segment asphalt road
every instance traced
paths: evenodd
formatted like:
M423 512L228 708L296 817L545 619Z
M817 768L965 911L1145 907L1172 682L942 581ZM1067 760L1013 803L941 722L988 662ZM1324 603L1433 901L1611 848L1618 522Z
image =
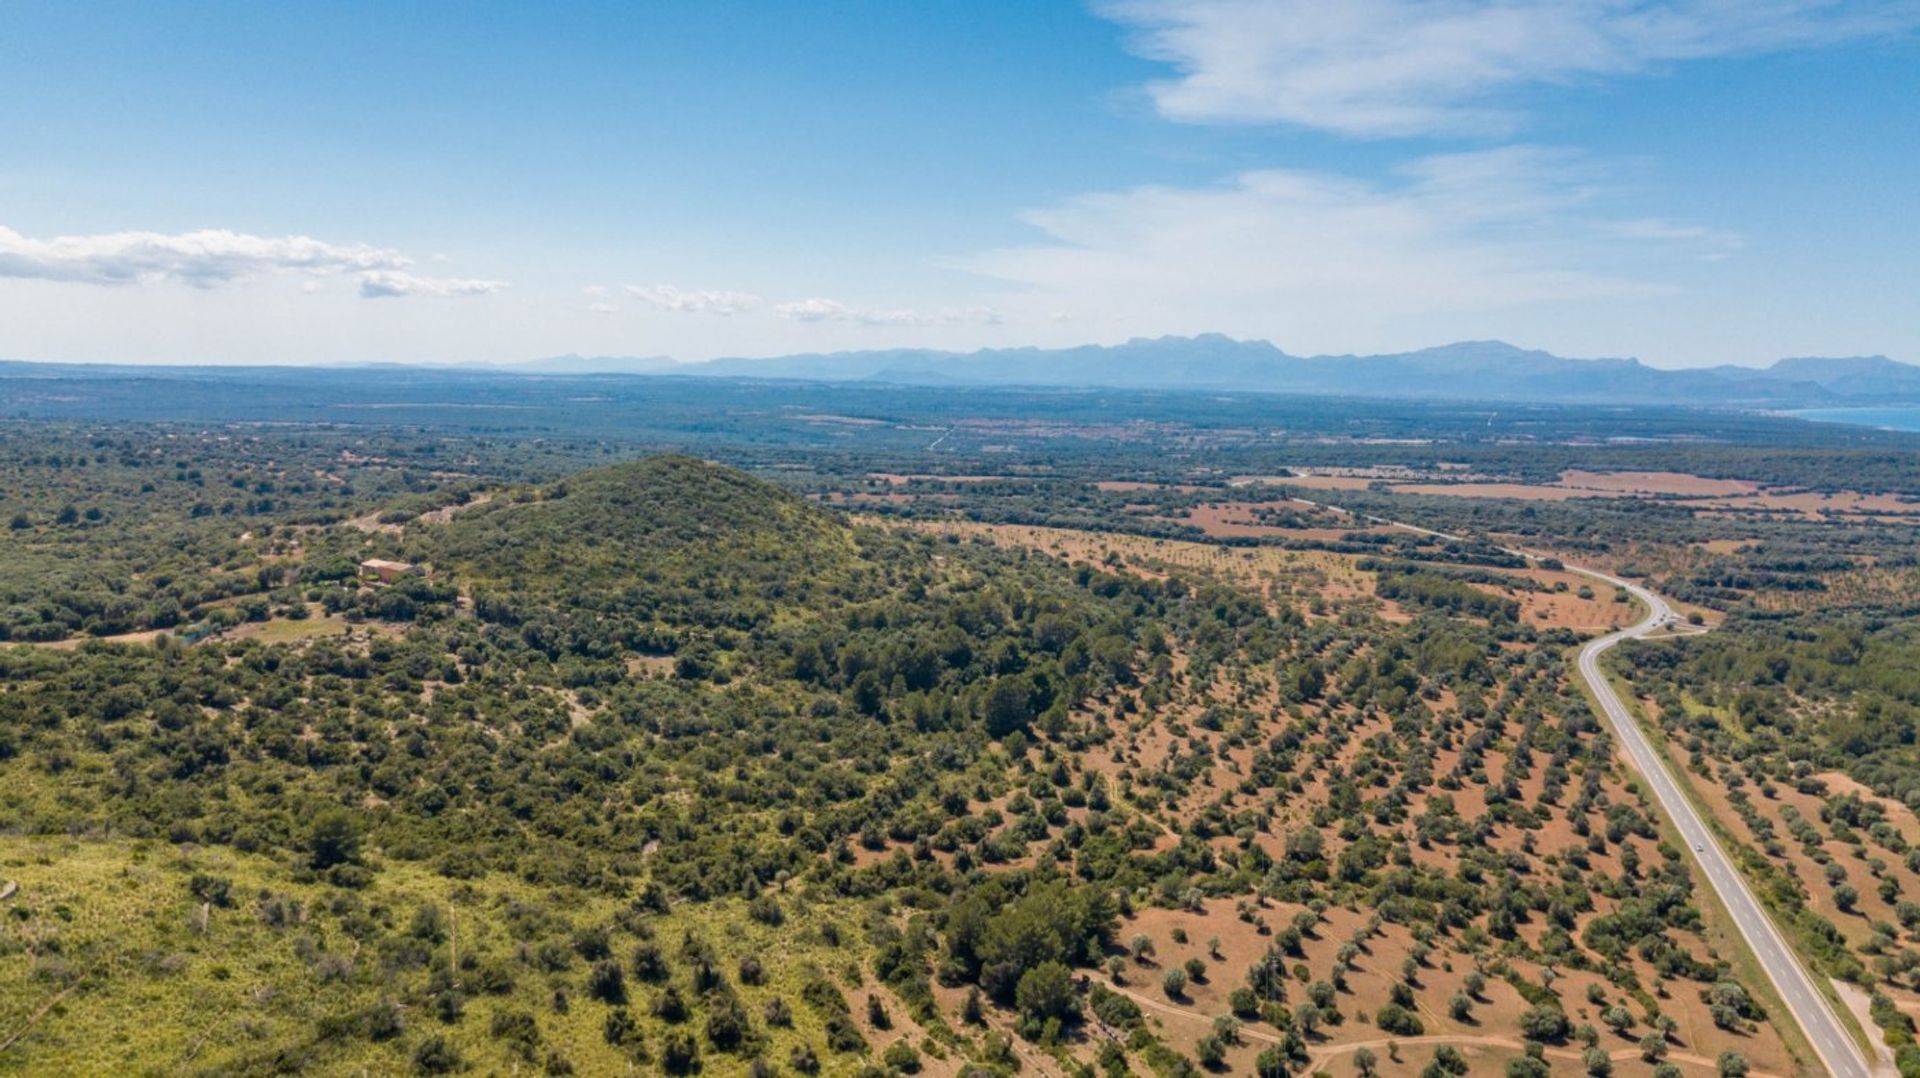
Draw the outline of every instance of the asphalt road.
M1609 574L1568 565L1568 569L1625 590L1647 607L1647 616L1638 623L1586 643L1578 654L1578 668L1627 756L1649 785L1735 922L1747 944L1829 1073L1837 1078L1876 1078L1879 1074L1852 1039L1827 996L1823 995L1690 801L1677 784L1663 756L1653 746L1599 669L1599 658L1622 641L1665 629L1684 633L1689 630L1664 599L1648 589ZM1450 541L1467 541L1459 536L1296 498L1300 503ZM1531 559L1541 557L1532 552L1507 548L1508 553Z
M1578 654L1578 668L1630 760L1648 782L1730 914L1755 957L1814 1048L1827 1072L1841 1078L1868 1078L1875 1073L1828 1000L1791 949L1694 806L1682 792L1662 755L1655 749L1598 667L1601 655L1625 639L1639 637L1679 622L1667 601L1643 587L1601 572L1575 570L1626 590L1647 607L1648 616L1636 624L1586 643Z

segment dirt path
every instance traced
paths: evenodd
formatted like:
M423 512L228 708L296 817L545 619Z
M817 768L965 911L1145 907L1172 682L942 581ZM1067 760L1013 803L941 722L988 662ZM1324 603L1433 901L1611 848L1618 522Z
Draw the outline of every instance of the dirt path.
M150 644L161 635L175 630L154 629L100 636L78 636L49 641L12 641L0 642L0 647L32 647L65 651L76 650L84 643L97 642L108 644Z

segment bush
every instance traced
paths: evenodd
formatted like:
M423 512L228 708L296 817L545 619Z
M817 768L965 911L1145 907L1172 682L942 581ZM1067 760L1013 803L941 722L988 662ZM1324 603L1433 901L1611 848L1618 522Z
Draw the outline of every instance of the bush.
M1543 1005L1533 1007L1522 1013L1519 1024L1522 1033L1527 1039L1549 1043L1557 1043L1566 1040L1570 1032L1570 1023L1564 1013L1557 1008Z
M910 1074L918 1073L922 1067L920 1054L907 1040L902 1039L889 1046L883 1055L883 1060L888 1066L901 1073Z
M741 1046L746 1040L750 1031L749 1019L740 1001L734 995L717 993L707 998L708 1014L706 1028L708 1039L715 1047L724 1051L731 1051Z
M611 960L602 960L595 963L588 972L586 986L590 997L605 1003L616 1005L626 1003L627 997L623 972L619 964Z
M413 1066L418 1073L432 1075L451 1073L464 1064L457 1050L442 1036L436 1034L421 1042L416 1048L412 1057Z
M662 1043L660 1064L668 1074L687 1074L696 1069L699 1062L699 1049L693 1038L683 1030L668 1031Z
M1399 1036L1418 1036L1424 1034L1424 1025L1414 1012L1396 1003L1387 1003L1380 1007L1375 1016L1375 1024L1382 1032Z

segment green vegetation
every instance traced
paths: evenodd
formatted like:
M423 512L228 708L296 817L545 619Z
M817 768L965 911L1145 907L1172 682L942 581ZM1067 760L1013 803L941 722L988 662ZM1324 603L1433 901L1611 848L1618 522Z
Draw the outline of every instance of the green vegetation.
M0 438L7 542L0 559L0 880L19 884L0 904L0 1071L11 1073L1011 1073L1026 1066L1184 1077L1206 1068L1304 1074L1326 1045L1394 1037L1510 1035L1579 1054L1604 1035L1657 1060L1684 1010L1706 1056L1737 1043L1767 1068L1764 1016L1705 943L1684 852L1665 843L1567 674L1572 633L1521 611L1548 589L1504 543L1618 553L1742 616L1697 644L1630 649L1635 672L1706 775L1811 790L1832 769L1912 804L1913 648L1900 612L1762 616L1763 598L1828 593L1794 583L1892 567L1905 524L1867 521L1834 545L1798 522L1700 519L1661 500L1594 506L1339 492L1349 506L1471 532L1471 542L1361 526L1261 489L1249 518L1303 535L1235 535L1198 563L1168 550L1202 533L1190 514L1242 497L1227 479L1318 460L1549 477L1581 457L1566 445L1520 452L1460 417L1348 416L1362 435L1246 436L1259 410L1128 399L1113 407L1151 415L1118 437L1034 425L1032 400L874 390L827 413L817 389L731 388L761 419L709 409L681 419L611 383L623 420L598 410L565 431L547 394L498 429L447 423L417 400L389 428L28 424ZM1802 820L1867 852L1818 883L1835 908L1886 919L1834 943L1888 992L1913 986L1898 830L1878 803L1840 795ZM1725 446L1607 449L1609 459L1732 475L1766 430L1728 419ZM1766 480L1832 483L1886 447L1820 445L1763 462ZM1073 527L1138 543L1100 556L1005 532L938 533L953 520ZM1446 1044L1353 1064L1458 1073L1468 1056ZM1682 556L1656 541L1671 524L1680 543L1755 538L1739 552ZM925 448L966 407L983 410L948 458ZM421 566L391 584L360 579L367 557ZM748 471L677 454L626 460L639 443L697 449ZM1059 423L1090 423L1098 406L1059 401ZM1165 485L1100 489L1117 475Z

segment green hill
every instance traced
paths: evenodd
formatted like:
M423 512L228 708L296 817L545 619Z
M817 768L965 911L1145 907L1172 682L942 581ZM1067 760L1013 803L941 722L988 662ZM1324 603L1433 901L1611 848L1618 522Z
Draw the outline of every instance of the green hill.
M488 582L513 582L518 590L548 591L630 583L681 565L740 570L769 580L794 571L830 568L849 559L853 549L849 529L835 517L772 485L730 468L683 456L662 455L579 473L515 500L496 502L459 515L438 533L436 553L451 564Z
M939 940L923 915L904 929L880 910L898 894L927 911L986 862L1003 881L1061 860L1076 808L1107 796L1093 772L1031 771L1027 739L1065 728L1073 705L1131 681L1145 620L1184 590L965 543L859 528L742 473L680 457L659 457L588 472L406 532L389 552L432 562L434 575L385 588L338 587L368 536L344 531L308 548L302 583L371 620L292 643L249 638L0 650L0 877L18 882L0 948L0 1022L0 1074L676 1074L867 1074L904 1029L945 1067L1006 1054L938 1012L931 987ZM1111 876L1146 833L1119 820L1077 837Z
M580 473L516 499L501 500L461 514L423 538L425 557L472 587L484 618L514 621L542 608L593 619L671 625L750 627L774 616L780 608L811 604L827 595L863 595L861 580L869 568L859 552L854 531L836 517L779 488L738 471L684 456L663 455Z

